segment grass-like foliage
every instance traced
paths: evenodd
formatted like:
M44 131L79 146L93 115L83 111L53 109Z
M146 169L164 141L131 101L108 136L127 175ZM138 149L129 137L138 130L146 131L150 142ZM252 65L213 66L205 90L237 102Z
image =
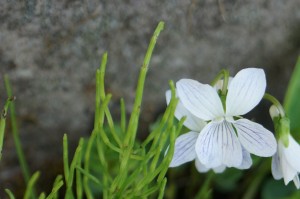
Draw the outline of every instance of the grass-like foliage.
M156 127L143 142L139 142L136 137L142 103L143 92L146 75L149 68L150 59L158 37L164 27L164 23L160 21L152 37L141 68L138 81L133 109L129 119L127 121L125 110L125 104L123 99L121 99L121 112L120 125L116 125L108 107L112 95L105 92L104 78L107 60L107 53L103 54L101 66L96 72L96 88L95 111L94 128L89 138L81 138L74 154L71 159L68 149L68 138L66 133L63 138L63 152L64 174L57 177L53 185L52 192L48 194L42 193L38 195L35 190L35 186L40 174L39 172L30 175L22 150L16 123L14 106L11 102L14 97L9 97L1 115L0 132L0 149L2 149L6 116L10 103L11 118L14 136L18 154L27 187L24 198L41 198L53 199L58 198L60 190L65 190L65 198L69 199L76 198L98 198L101 194L104 199L113 198L146 198L150 196L159 198L163 198L165 188L167 180L165 176L173 154L175 139L181 129L184 118L179 122L174 123L174 113L177 102L174 85L170 81L170 85L172 92L172 99L163 116ZM9 96L12 96L11 88L7 77L6 78L6 86ZM7 189L6 191L8 198L14 198L13 192Z

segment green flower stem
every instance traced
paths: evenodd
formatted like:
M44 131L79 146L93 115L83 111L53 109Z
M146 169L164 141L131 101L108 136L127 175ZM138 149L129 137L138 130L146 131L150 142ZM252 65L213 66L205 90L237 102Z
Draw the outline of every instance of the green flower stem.
M0 116L0 161L2 157L3 142L4 140L5 128L6 124L6 120L8 109L8 108L10 104L15 98L16 97L9 97L6 102L4 106L4 108Z
M251 182L249 186L247 186L246 192L243 197L242 199L250 199L255 198L255 196L263 180L268 173L270 169L270 161L265 161L258 167L257 171L251 180Z
M223 78L222 94L224 96L226 95L227 91L228 84L229 80L229 71L224 69L219 72L219 73L211 83L212 86L214 86L219 80Z
M285 117L285 111L283 107L279 101L273 96L267 93L265 93L263 97L265 99L269 101L276 106L279 112L281 117Z
M213 177L216 175L212 172L209 172L206 176L204 183L201 187L195 197L195 199L207 199L211 198L211 194L212 190L211 191L210 185L213 179Z
M30 177L30 173L28 165L26 161L25 156L23 152L19 134L17 126L17 122L15 113L15 106L13 101L10 105L9 110L10 108L10 115L12 130L13 139L15 144L17 154L20 165L26 184L30 183L29 182ZM7 75L5 75L4 78L7 94L10 98L13 96L12 93L12 89L10 84L9 79ZM31 196L34 198L36 198L35 190L33 186L32 191L33 195Z

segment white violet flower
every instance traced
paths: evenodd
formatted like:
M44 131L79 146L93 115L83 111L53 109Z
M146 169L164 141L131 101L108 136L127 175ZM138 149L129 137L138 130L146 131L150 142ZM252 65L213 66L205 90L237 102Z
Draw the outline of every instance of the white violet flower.
M197 128L198 129L190 128L194 133L190 132L182 138L181 143L188 142L190 145L184 145L180 150L176 148L180 148L176 142L175 146L175 157L177 153L185 153L181 157L185 157L184 161L190 161L197 157L201 164L208 168L217 168L224 165L227 167L240 167L247 156L251 159L249 152L258 156L267 157L274 155L277 147L276 141L272 133L259 124L246 119L236 119L252 110L260 101L265 93L266 83L265 75L263 69L249 68L239 71L228 86L228 92L223 107L222 102L215 88L207 84L202 84L194 80L187 79L183 79L177 82L176 87L177 94L183 107L194 117L198 120L208 122L203 129ZM188 126L188 119L184 125ZM180 137L175 141L178 142Z
M196 117L187 110L182 104L179 99L175 112L175 117L180 120L182 117L187 116L184 122L184 126L185 126L192 131L179 136L176 140L175 145L174 154L171 162L169 167L176 167L188 162L195 160L195 165L197 170L202 173L207 172L210 168L205 167L199 160L196 156L195 145L199 133L203 128L207 124L201 119ZM222 165L214 168L213 169L215 173L220 173L224 171L226 167L225 165ZM169 104L171 99L171 92L169 89L166 93L167 104Z
M274 178L274 179L278 180L283 178L284 180L285 185L286 185L292 180L293 180L296 187L298 190L300 187L299 179L300 167L300 159L298 158L300 154L300 147L299 145L289 133L288 138L288 146L285 146L283 139L279 138L278 143L278 150L275 154L272 159L272 174Z

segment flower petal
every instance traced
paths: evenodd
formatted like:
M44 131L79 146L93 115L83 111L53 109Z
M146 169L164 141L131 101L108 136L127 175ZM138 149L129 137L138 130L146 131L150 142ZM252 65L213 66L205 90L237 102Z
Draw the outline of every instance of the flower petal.
M184 107L180 100L179 99L175 112L175 117L179 120L184 116L186 116L186 118L184 122L184 125L188 128L193 131L200 132L206 124L203 120L195 116L189 111ZM171 99L171 92L169 89L166 93L166 97L167 103L168 105Z
M284 155L282 156L281 157L281 164L283 176L285 185L286 185L298 175L298 172L292 167L291 166Z
M272 160L272 164L271 168L272 174L274 179L278 180L282 178L283 178L283 176L280 163L280 158L278 152L277 152L273 155Z
M223 165L213 168L213 171L216 173L220 173L225 172L223 171L227 168L226 167L225 165Z
M200 162L198 158L196 158L195 165L198 172L203 173L207 172L211 169L210 168L208 168ZM215 173L222 173L226 168L226 166L224 165L219 166L214 168L211 168L213 169Z
M252 159L250 153L245 149L243 148L245 147L242 147L242 151L243 159L241 165L236 168L241 169L249 169L251 167L252 163Z
M197 171L201 173L205 173L205 172L209 171L210 168L207 167L200 162L198 158L196 158L195 164Z
M187 162L194 160L196 156L195 147L195 143L199 134L199 133L191 131L192 132L189 132L179 136L176 140L175 143L175 148L173 157L169 167L176 167Z
M233 128L230 123L225 120L222 122L211 122L205 126L198 137L196 144L196 150L197 156L202 164L209 168L214 168L223 165L230 167L236 167L240 165L242 161L242 151L241 146L236 136Z
M217 117L224 115L223 107L220 99L215 89L209 85L200 83L194 80L188 79L182 79L176 83L177 91L179 98L183 104L185 108L189 110L193 114L198 117L206 121L211 120Z
M299 176L297 175L296 175L293 180L296 187L298 190L300 187Z
M300 172L300 146L294 139L290 134L289 137L289 144L287 148L286 149L283 145L282 147L284 147L283 154L290 165L292 167L299 172Z
M277 147L277 145L276 140L273 134L273 133L266 129L261 125L246 119L240 119L236 121L235 120L234 125L238 133L238 137L243 147L249 152L262 157L268 157L274 155L276 151Z
M226 116L236 116L245 114L251 110L259 103L263 96L265 92L266 86L266 80L264 71L262 69L252 68L248 68L242 70L238 72L231 82L228 88L228 92L226 100Z

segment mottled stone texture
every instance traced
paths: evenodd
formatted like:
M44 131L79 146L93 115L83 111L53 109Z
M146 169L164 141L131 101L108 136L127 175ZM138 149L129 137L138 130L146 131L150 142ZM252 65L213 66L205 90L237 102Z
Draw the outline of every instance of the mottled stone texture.
M162 19L167 24L159 39L152 60L146 83L140 132L147 132L147 126L165 106L164 94L170 79L175 81L181 78L194 78L208 83L221 68L229 68L233 74L243 67L263 67L267 73L268 83L268 91L282 98L300 48L300 1L262 0L151 0L98 1L94 0L26 0L22 1L12 0L1 0L0 5L0 96L2 105L6 97L2 79L4 74L8 74L13 85L14 93L17 97L16 105L22 143L32 169L43 169L43 178L57 172L55 165L61 165L61 142L63 133L68 133L74 146L79 136L88 135L92 126L94 102L95 71L99 64L103 53L108 50L109 58L106 79L106 89L113 94L112 109L116 116L118 112L118 102L122 95L126 100L128 114L132 108L139 69L151 35L158 22ZM20 185L16 181L20 176L9 126L8 128L3 158L0 163L0 189Z

